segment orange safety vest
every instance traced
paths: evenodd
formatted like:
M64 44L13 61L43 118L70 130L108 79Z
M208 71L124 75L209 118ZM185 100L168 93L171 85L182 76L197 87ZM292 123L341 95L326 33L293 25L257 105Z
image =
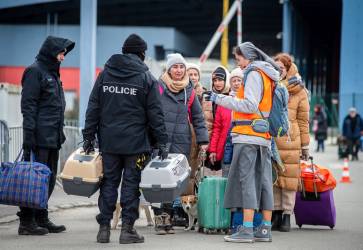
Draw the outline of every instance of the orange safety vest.
M265 74L262 70L256 69L261 74L263 82L263 95L262 99L259 104L259 109L264 115L267 119L272 107L272 91L274 83L272 79ZM271 136L269 132L263 133L258 133L253 130L251 125L238 125L238 123L233 127L232 132L235 133L245 135L261 137L270 140ZM260 112L252 114L233 111L232 118L233 122L244 121L252 121L256 119L263 119ZM236 99L244 99L244 85L243 83L236 94Z

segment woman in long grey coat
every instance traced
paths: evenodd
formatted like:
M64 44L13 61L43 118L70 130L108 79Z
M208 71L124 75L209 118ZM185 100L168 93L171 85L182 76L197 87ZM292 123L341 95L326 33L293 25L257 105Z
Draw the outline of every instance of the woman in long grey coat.
M204 120L202 109L192 84L186 71L186 62L180 53L169 54L167 58L166 69L165 73L161 77L159 82L160 84L161 101L163 107L165 123L168 136L168 143L170 143L170 153L181 153L188 157L190 153L192 140L191 139L191 128L190 123L192 123L196 136L197 143L202 150L206 150L208 143L208 132ZM174 233L170 220L173 208L171 203L162 203L160 208L153 207L155 216L155 229L158 234Z

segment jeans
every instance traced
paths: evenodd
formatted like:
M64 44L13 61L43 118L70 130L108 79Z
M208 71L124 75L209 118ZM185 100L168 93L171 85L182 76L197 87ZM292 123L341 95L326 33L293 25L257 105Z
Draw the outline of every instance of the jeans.
M320 147L323 153L325 149L324 140L317 140L318 145L317 148L317 152L321 151L320 150Z

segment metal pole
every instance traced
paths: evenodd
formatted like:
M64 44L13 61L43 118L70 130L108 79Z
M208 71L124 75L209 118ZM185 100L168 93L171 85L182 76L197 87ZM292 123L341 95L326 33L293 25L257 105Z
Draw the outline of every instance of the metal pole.
M84 127L85 118L85 114L91 90L94 83L96 70L96 39L97 17L97 0L81 0L81 4L80 33L80 80L79 122L79 127Z
M238 3L237 18L237 46L241 44L242 42L242 1L240 1L239 5Z
M199 64L203 64L208 58L210 54L214 48L221 36L226 27L227 27L233 16L236 12L238 7L238 3L242 1L243 0L235 0L235 1L230 8L229 12L228 13L225 18L224 18L208 44L206 48L200 57L199 62Z
M291 53L291 2L288 0L283 0L283 37L282 42L283 52L287 53Z
M221 64L226 67L227 67L228 61L228 49L229 45L228 36L228 26L226 26L225 31L224 29L223 34L221 42ZM228 12L229 4L229 0L223 0L223 18L225 18Z

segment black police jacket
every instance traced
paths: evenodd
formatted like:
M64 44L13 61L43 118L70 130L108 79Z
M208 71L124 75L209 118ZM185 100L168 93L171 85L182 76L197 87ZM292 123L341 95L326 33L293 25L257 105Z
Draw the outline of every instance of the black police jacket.
M66 54L74 48L75 43L70 40L56 37L48 36L41 48L34 63L25 69L22 79L21 111L23 116L23 133L24 143L32 144L36 147L55 149L59 149L64 142L65 138L63 131L64 120L65 100L59 72L60 63L57 59L57 55L66 49Z
M163 144L167 143L167 138L157 81L148 70L148 68L140 58L133 54L114 54L107 62L104 69L99 75L95 83L90 96L86 114L85 127L83 131L83 136L85 140L94 140L97 133L101 152L111 153L125 155L132 155L146 152L150 152L150 137L154 138L158 143Z

